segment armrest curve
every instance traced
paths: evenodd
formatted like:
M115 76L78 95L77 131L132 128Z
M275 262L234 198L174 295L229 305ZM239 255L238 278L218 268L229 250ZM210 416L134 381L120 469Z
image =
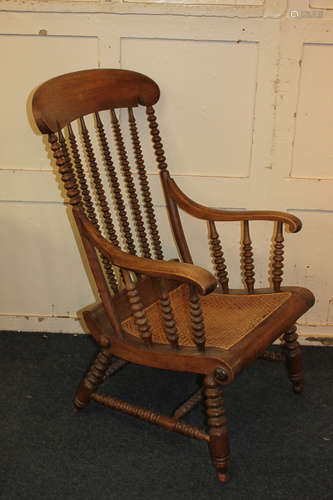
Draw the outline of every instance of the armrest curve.
M172 261L162 261L134 256L125 252L114 246L108 241L101 234L80 210L73 210L75 218L78 222L80 232L114 264L122 268L144 274L153 277L159 277L197 285L200 294L205 295L213 291L217 287L217 282L214 276L208 271L198 266L191 264Z
M293 215L285 212L273 211L255 211L251 210L247 211L232 211L208 207L195 202L186 195L181 190L173 179L169 176L167 183L168 189L168 193L181 209L193 216L200 219L215 221L231 221L258 220L277 221L287 224L290 232L295 233L299 231L302 227L302 223L300 219Z

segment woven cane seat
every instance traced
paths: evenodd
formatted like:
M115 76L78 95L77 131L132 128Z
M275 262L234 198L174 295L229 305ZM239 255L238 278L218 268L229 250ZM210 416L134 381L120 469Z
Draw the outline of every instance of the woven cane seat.
M206 332L206 346L217 347L228 350L257 327L284 303L291 296L289 292L246 295L234 295L214 293L207 296L200 297ZM194 346L189 305L189 286L182 285L168 294L178 327L179 339L179 345L188 346ZM144 309L153 335L153 341L162 344L169 344L163 329L163 319L158 301ZM122 322L122 327L127 333L139 337L139 331L132 316L126 320Z

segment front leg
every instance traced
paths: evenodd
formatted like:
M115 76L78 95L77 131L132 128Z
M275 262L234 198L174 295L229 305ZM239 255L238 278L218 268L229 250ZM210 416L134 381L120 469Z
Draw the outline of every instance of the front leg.
M219 481L223 483L229 481L229 466L230 462L229 453L229 444L226 423L225 411L223 405L222 392L213 375L207 375L204 380L204 389L206 400L206 412L208 419L210 442L210 450Z
M83 408L88 405L91 395L102 382L103 382L104 376L110 363L112 355L108 349L101 349L97 357L91 366L87 374L80 385L74 400L75 407L77 410Z
M288 373L289 378L293 385L293 389L295 393L301 393L303 390L303 370L302 355L301 350L297 341L298 335L296 331L296 325L293 325L285 334L284 336L286 352L286 362Z

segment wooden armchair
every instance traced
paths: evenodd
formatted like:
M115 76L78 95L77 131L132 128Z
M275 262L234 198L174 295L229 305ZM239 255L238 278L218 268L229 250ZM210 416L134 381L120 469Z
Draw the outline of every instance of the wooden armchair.
M208 442L219 480L224 483L229 477L229 447L221 385L228 385L248 365L261 355L269 359L279 357L265 350L284 333L287 370L295 392L302 392L302 361L294 322L314 304L314 297L307 289L296 287L281 287L283 263L283 225L293 232L301 230L301 221L289 213L266 211L225 211L199 205L185 195L170 176L153 106L159 100L159 89L156 83L144 75L130 71L114 69L96 69L67 74L50 80L39 87L33 96L33 112L39 130L48 137L101 299L98 304L86 309L83 315L90 332L101 349L80 386L75 398L75 407L80 410L92 400L173 431ZM204 374L204 386L170 416L162 415L97 392L101 383L128 362L164 369ZM150 191L137 124L133 109L138 106L141 111L145 108L171 226L182 262L164 261L162 247ZM252 220L272 221L273 231L272 268L272 288L255 290L254 265L249 226ZM216 221L239 221L242 226L242 258L245 290L229 290L227 271L220 239L215 226ZM217 279L209 272L193 264L191 254L184 235L179 209L206 222ZM184 423L181 418L201 401L205 401L209 429L207 433ZM129 123L127 132L132 141L131 152L136 167L132 170L117 112L119 108L127 109ZM108 137L102 121L103 116L111 119L112 137ZM92 131L88 133L87 122L92 122ZM93 148L92 132L97 148ZM77 119L79 133L75 132Z

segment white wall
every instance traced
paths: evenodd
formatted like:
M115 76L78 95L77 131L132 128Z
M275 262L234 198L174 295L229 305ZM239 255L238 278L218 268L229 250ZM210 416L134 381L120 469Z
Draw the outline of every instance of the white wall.
M75 2L2 0L0 17L1 91L2 98L0 128L1 274L0 329L36 331L82 332L76 312L94 299L72 233L65 208L43 140L33 131L27 112L32 90L49 78L66 72L94 67L122 67L146 73L159 83L163 95L157 107L171 171L182 188L196 200L216 207L286 210L300 217L305 225L300 234L286 236L286 283L303 285L313 290L318 302L300 321L299 330L304 339L316 336L333 340L332 271L333 237L332 135L333 125L333 6L330 0L276 0L215 0L206 5L197 1L177 3L98 1ZM258 286L266 286L271 224L255 223L253 229ZM221 232L233 286L239 285L239 226L229 223ZM189 238L198 264L209 267L208 248L203 242L206 229L203 223L186 218ZM154 198L163 231L168 257L175 257L155 170L150 167Z

